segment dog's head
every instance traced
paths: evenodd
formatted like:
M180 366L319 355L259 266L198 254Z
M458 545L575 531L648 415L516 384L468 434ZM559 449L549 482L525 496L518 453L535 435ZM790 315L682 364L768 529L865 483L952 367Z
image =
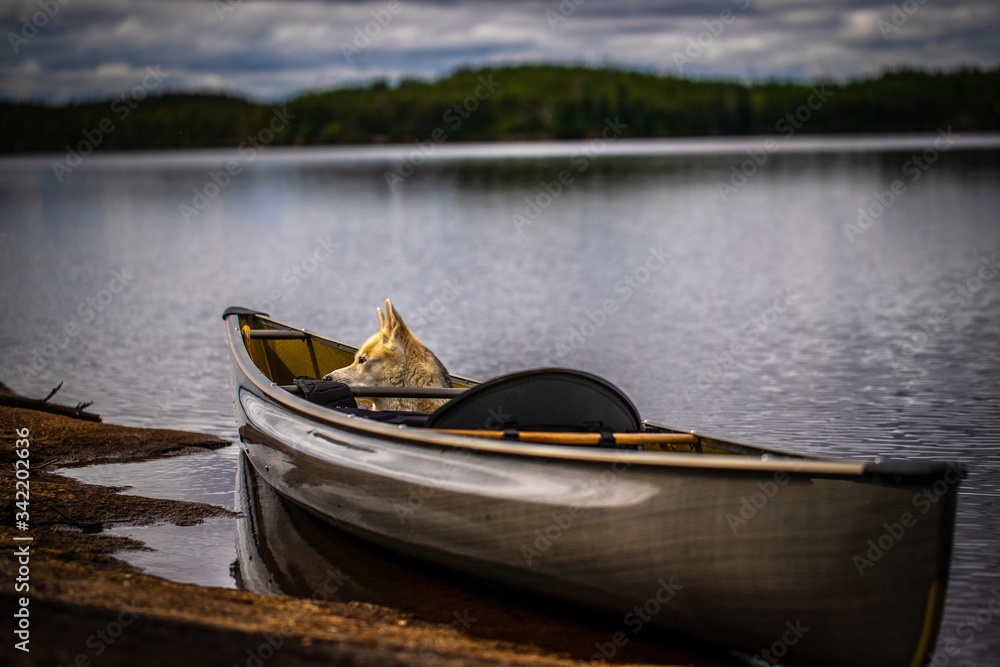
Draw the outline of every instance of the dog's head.
M385 303L385 314L378 308L379 331L368 339L358 351L351 365L328 373L323 379L343 382L350 385L371 386L407 386L407 379L410 374L409 368L415 347L424 348L411 333L388 298Z

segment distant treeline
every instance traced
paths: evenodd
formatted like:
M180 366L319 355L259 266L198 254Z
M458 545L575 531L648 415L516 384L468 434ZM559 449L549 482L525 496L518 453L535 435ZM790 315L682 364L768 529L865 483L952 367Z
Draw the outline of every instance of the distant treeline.
M301 96L281 104L259 104L223 95L170 93L140 99L129 97L63 106L0 102L0 152L87 150L88 145L100 150L230 147L253 141L275 145L356 144L379 142L571 139L600 136L607 118L618 119L625 137L812 133L931 132L951 125L956 132L1000 130L1000 68L984 71L973 68L945 74L905 70L847 84L754 84L699 81L611 69L547 66L521 66L460 71L435 82L405 80L395 87L380 83Z

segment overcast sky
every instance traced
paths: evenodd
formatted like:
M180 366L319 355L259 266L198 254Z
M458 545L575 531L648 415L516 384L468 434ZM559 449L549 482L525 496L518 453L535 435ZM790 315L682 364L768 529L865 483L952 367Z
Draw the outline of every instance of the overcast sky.
M581 62L615 65L663 73L742 80L855 78L902 65L948 71L962 65L996 66L1000 60L1000 42L997 31L1000 1L900 0L882 2L863 0L665 0L644 2L600 0L423 1L381 0L375 2L242 0L3 0L0 17L5 39L0 49L0 97L56 101L117 95L143 83L150 66L165 74L157 89L220 90L270 101L307 91L380 77L436 77L462 66L525 62Z

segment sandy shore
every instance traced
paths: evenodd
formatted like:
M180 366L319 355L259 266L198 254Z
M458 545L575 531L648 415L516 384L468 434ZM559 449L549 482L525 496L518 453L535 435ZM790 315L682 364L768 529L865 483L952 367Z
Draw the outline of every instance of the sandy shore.
M199 503L153 499L120 494L120 489L83 483L48 471L54 465L136 460L198 453L232 444L209 436L168 430L127 428L22 408L0 407L0 534L2 538L0 612L8 629L28 598L29 653L15 648L21 639L7 630L0 645L0 663L7 665L247 665L400 665L426 667L457 665L577 665L585 663L525 645L470 636L460 626L420 622L397 610L364 603L317 602L297 598L257 595L236 590L175 583L142 572L110 554L120 550L146 548L134 539L101 534L104 527L113 524L149 525L154 523L195 524L208 518L233 515L228 509ZM28 530L16 529L15 472L17 430L28 428L30 435L30 517ZM17 559L27 544L29 555L28 592L15 592L15 586L23 576Z

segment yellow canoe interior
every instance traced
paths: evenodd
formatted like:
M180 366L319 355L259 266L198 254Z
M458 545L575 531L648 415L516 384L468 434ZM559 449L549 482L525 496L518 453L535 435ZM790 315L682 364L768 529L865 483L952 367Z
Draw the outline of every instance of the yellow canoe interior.
M356 348L303 330L292 328L259 315L240 316L240 326L247 351L255 366L269 379L279 385L292 385L295 377L304 376L319 378L336 369L351 365ZM724 455L745 455L746 453L712 445L708 439L696 435L676 432L656 434L622 434L631 436L632 444L643 444L643 451ZM591 435L579 434L552 433L539 435L542 442L553 444L589 444L572 441L573 436ZM258 336L259 331L294 332L302 335L296 338L263 338ZM478 383L453 374L452 378L456 387L471 387ZM480 433L463 431L460 435L496 439L496 432L484 430Z
M251 327L240 320L245 345L252 360L259 370L272 381L279 384L292 384L295 377L306 376L319 378L333 370L350 365L353 361L353 352L324 342L311 334L299 339L263 339L250 337ZM261 320L253 330L289 330L266 324Z

